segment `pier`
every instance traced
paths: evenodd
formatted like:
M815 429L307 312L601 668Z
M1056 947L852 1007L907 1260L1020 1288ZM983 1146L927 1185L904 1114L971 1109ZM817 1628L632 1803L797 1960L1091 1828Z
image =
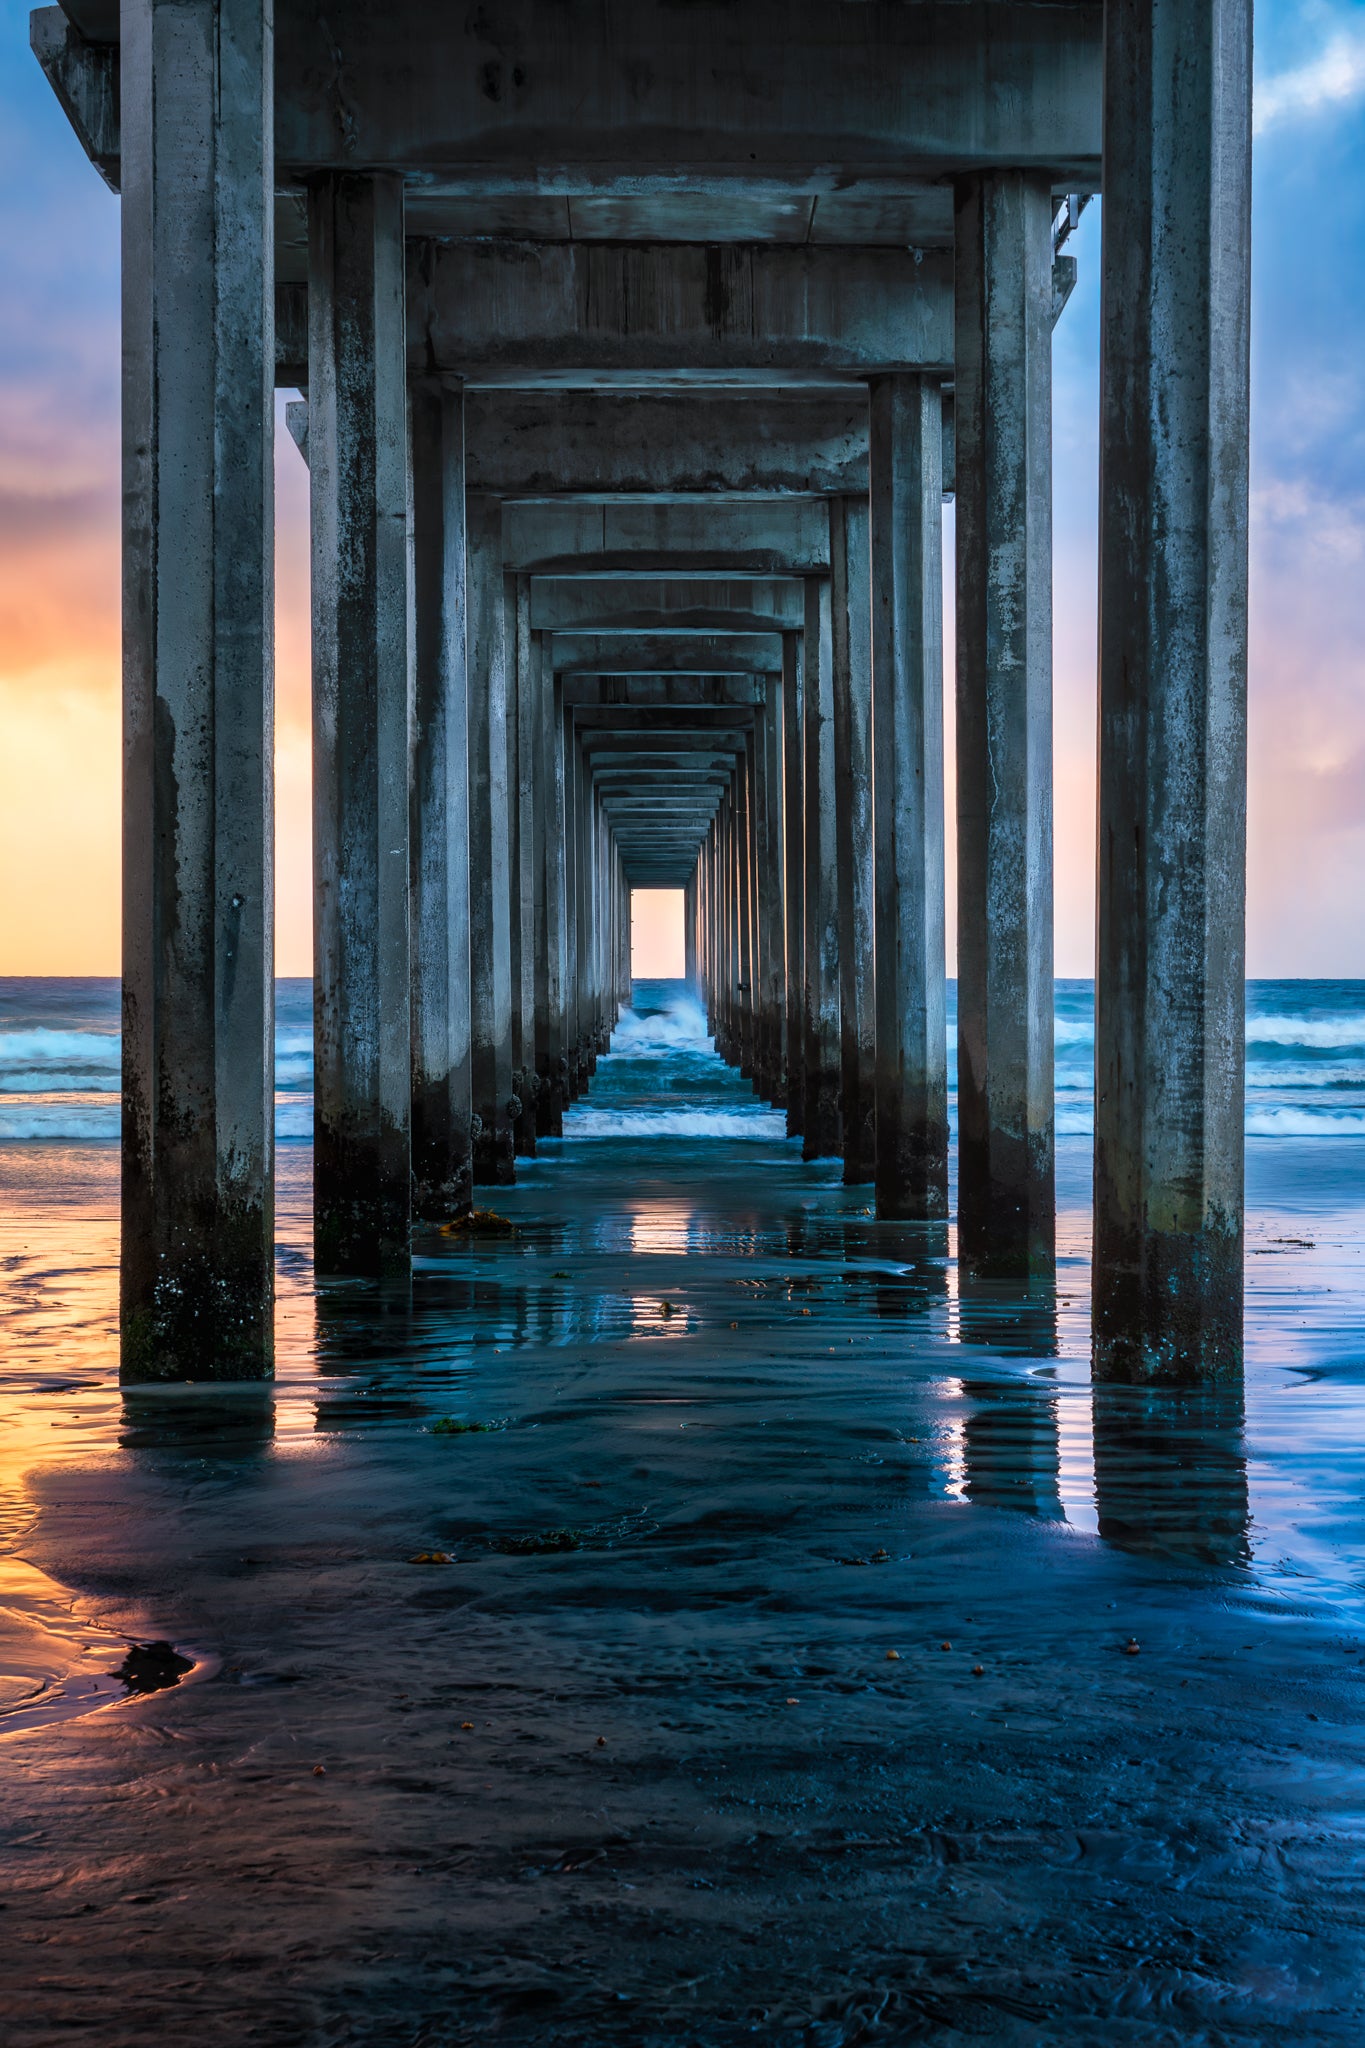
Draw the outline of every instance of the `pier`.
M417 1230L450 1221L561 1129L630 997L630 891L685 891L689 964L722 1054L885 1218L942 1230L949 1218L943 818L955 806L959 855L957 1253L964 1275L1028 1285L1054 1268L1050 341L1076 275L1067 237L1091 198L1104 202L1094 1336L1100 1378L1213 1382L1236 1377L1241 1347L1250 63L1250 0L994 0L988 5L638 0L620 10L515 0L472 11L339 0L322 15L287 0L71 0L32 15L32 47L98 172L123 195L125 667L122 1368L128 1382L268 1378L273 1350L272 459L276 387L311 480L314 705L315 1249L320 1274L401 1277ZM942 505L957 500L956 677L943 678ZM943 689L955 696L957 788L943 790Z

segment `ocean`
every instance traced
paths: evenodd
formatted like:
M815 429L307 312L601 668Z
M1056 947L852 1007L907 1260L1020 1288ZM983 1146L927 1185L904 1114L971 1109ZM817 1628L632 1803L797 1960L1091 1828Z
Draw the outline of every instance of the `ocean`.
M117 1141L119 1129L119 998L116 978L46 978L0 977L0 1141ZM1247 984L1247 1135L1260 1138L1365 1136L1365 981L1258 980ZM772 1136L772 1116L759 1104L721 1108L680 1102L696 1084L706 1093L714 1074L701 1011L678 995L664 1025L625 1018L617 1033L617 1052L643 1052L667 1067L656 1099L622 1110L581 1109L575 1123L576 1134ZM1055 984L1057 1136L1088 1136L1093 1126L1093 989L1089 981L1063 980ZM276 994L276 1136L284 1142L311 1138L311 984L305 979L280 978ZM955 984L949 983L948 1042L950 1091L955 1081Z
M113 982L0 982L0 986L0 1851L17 1878L0 1919L52 1998L79 1925L95 2021L129 1971L171 2010L212 1996L296 2039L410 2040L416 2001L443 2039L843 2043L882 2038L1353 2042L1360 2039L1360 1785L1365 1779L1365 983L1256 983L1248 990L1246 1369L1240 1385L1191 1391L1095 1385L1089 1358L1090 989L1058 986L1058 1257L1055 1285L973 1285L957 1272L951 1229L881 1222L836 1161L812 1163L714 1048L683 985L639 982L586 1095L494 1201L509 1228L492 1236L416 1234L411 1283L318 1279L312 1270L309 985L279 985L276 1378L269 1387L118 1388L118 1023ZM181 1682L146 1696L126 1676L133 1649L162 1673L171 1644ZM788 2025L773 1987L819 1983Z
M811 1283L797 1310L847 1345L903 1317L904 1369L931 1409L932 1489L945 1501L1031 1503L1065 1527L1110 1541L1134 1542L1133 1517L1116 1502L1113 1430L1097 1455L1100 1401L1088 1379L1092 988L1079 980L1056 985L1058 1284L1031 1300L958 1283L951 1236L928 1248L906 1227L876 1223L869 1189L842 1186L838 1161L803 1164L784 1123L714 1051L701 1007L681 983L639 982L587 1094L566 1113L564 1135L518 1165L518 1185L492 1198L518 1222L518 1247L477 1254L474 1292L452 1291L450 1242L418 1234L412 1287L399 1310L357 1283L315 1283L311 1261L311 984L288 978L277 984L277 1354L271 1435L278 1454L346 1430L413 1425L499 1356L626 1344L667 1336L707 1343L715 1329L775 1330L762 1286L735 1276L799 1255ZM1215 1430L1216 1453L1149 1418L1139 1441L1144 1540L1216 1561L1355 1613L1365 1592L1365 1517L1359 1444L1365 1439L1365 982L1261 981L1247 986L1247 1378ZM5 1541L31 1524L30 1479L57 1458L101 1458L126 1438L128 1406L117 1390L118 984L112 979L29 980L0 980L0 1589ZM1004 1420L992 1374L1018 1398L1047 1396L1041 1436ZM592 1284L555 1288L540 1268L559 1259ZM678 1315L658 1320L662 1286L678 1287ZM55 1710L86 1695L53 1679ZM1237 1475L1231 1525L1224 1498L1228 1455ZM1105 1394L1110 1417L1131 1397ZM950 1084L955 1023L949 991Z

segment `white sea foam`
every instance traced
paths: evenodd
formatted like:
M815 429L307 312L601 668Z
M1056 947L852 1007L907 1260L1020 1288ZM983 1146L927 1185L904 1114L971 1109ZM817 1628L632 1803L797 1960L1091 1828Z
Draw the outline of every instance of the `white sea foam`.
M118 1097L109 1104L78 1103L69 1099L53 1103L29 1101L0 1103L0 1143L32 1140L99 1141L118 1140L120 1133L121 1115Z
M622 1138L779 1140L785 1137L785 1118L780 1114L757 1105L751 1110L664 1110L660 1111L575 1109L564 1115L564 1138Z
M1355 1048L1365 1049L1365 1012L1344 1012L1336 1015L1316 1017L1297 1017L1290 1015L1248 1016L1245 1024L1249 1049L1258 1045L1293 1047L1298 1046L1328 1050Z
M0 1142L44 1141L53 1142L115 1142L121 1133L121 1109L119 1095L88 1092L55 1096L32 1095L0 1100ZM312 1138L312 1096L287 1095L276 1099L275 1136L282 1141Z
M1365 1134L1365 1114L1358 1110L1332 1111L1329 1107L1309 1108L1301 1105L1283 1106L1256 1105L1247 1107L1245 1133L1250 1136L1281 1137L1352 1137Z
M662 1057L684 1049L707 1050L713 1044L708 1035L706 1015L700 1004L689 993L673 997L665 1011L641 1014L629 1008L623 1011L612 1034L611 1051L631 1057Z

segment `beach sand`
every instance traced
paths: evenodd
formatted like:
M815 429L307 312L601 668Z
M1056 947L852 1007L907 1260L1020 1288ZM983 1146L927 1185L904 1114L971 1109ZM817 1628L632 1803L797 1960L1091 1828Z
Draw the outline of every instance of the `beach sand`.
M120 1399L111 1384L117 1167L107 1146L4 1152L7 1527L28 1572L7 1627L32 1650L39 1594L63 1616L45 1702L89 1707L81 1686L122 1638L171 1640L197 1667L178 1687L44 1721L36 1703L0 1724L0 2031L8 2048L79 2038L117 2048L169 2034L201 2044L669 2044L918 2042L1358 2042L1362 2036L1362 1812L1361 1217L1353 1205L1365 1144L1253 1144L1246 1395L1150 1396L1088 1384L1084 1141L1061 1144L1061 1258L1056 1294L963 1296L942 1241L868 1216L870 1196L772 1136L643 1143L638 1135L549 1145L499 1202L516 1238L423 1239L411 1290L311 1284L306 1147L281 1148L280 1376L272 1393L196 1389Z

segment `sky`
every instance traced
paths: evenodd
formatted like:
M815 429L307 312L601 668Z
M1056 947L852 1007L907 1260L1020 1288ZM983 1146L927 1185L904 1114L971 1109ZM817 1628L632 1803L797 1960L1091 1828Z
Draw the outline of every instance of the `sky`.
M1253 234L1253 348L1248 972L1258 976L1365 976L1365 119L1365 0L1258 0ZM117 973L119 954L119 760L118 203L88 164L27 48L28 7L0 0L0 171L9 204L0 212L0 974ZM1054 477L1057 973L1086 976L1093 965L1096 537L1100 214L1090 208L1073 242L1080 282L1054 336ZM307 474L281 423L277 441L277 964L282 974L310 971Z

